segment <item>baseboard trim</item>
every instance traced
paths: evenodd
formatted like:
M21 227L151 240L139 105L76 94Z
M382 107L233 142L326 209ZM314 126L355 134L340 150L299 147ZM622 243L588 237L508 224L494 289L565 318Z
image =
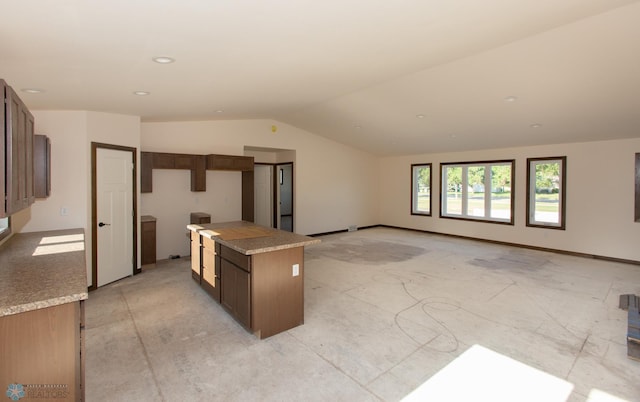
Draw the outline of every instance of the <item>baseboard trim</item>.
M350 230L346 229L342 229L344 230L338 230L334 231L310 234L306 236L313 237L318 237L322 236L335 234L348 232ZM382 225L371 225L367 226L357 227L357 231L362 230L384 226Z
M559 254L575 256L585 258L635 265L640 265L640 261L598 255L585 253L576 252L559 249L555 249L524 244L485 239L469 236L458 235L433 231L424 230L390 225L379 224L358 228L358 230L380 227L418 232L423 233L446 236L463 239L474 240L489 243L509 246L540 251L551 252ZM347 232L347 230L342 230L338 231L309 235L314 237L329 234L333 234Z

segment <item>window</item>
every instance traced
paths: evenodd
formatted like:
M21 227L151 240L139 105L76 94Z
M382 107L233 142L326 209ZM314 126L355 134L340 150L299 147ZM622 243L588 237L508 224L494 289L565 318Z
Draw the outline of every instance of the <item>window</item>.
M513 195L512 188L514 180L514 160L460 163L445 163L441 165L441 199L440 216L444 218L452 218L484 221L499 223L513 224Z
M425 164L411 164L412 178L412 189L411 196L412 200L411 215L422 215L431 216L431 163Z
M0 218L0 240L4 239L7 236L11 233L10 226L10 220L9 216L4 218Z
M527 226L555 228L565 230L565 203L566 169L566 157L552 157L550 158L528 158L527 177Z

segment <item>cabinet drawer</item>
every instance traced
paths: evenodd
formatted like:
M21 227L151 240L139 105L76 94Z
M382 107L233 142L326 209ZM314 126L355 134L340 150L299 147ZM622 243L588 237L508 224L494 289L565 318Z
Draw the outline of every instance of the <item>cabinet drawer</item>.
M251 267L250 265L251 257L236 251L225 246L221 246L220 249L221 258L227 260L232 263L246 271L251 273Z

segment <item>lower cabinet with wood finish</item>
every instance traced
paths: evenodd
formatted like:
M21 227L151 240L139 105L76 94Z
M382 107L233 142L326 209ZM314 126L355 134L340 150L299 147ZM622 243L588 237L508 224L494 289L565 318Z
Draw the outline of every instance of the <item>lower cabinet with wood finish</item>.
M224 309L246 328L261 338L268 337L304 323L303 271L304 247L299 247L250 255L245 255L223 245L218 245L220 251L218 258L220 269L220 302ZM297 265L299 270L297 275L292 275L292 265Z
M9 400L32 401L84 401L84 307L83 300L54 306L0 317L0 386Z

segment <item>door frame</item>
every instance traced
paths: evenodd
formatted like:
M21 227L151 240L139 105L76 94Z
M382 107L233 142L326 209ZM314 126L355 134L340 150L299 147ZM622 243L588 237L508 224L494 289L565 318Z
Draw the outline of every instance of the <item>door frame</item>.
M281 219L279 204L281 200L280 187L280 171L279 173L280 166L291 165L291 232L295 234L295 194L294 179L295 175L294 162L281 162L274 164L273 185L273 192L274 203L273 207L274 219L274 226L281 230Z
M142 269L137 267L137 233L138 229L137 208L137 148L131 147L94 142L91 142L91 224L92 246L92 268L92 283L88 290L93 290L97 289L97 214L97 148L116 150L120 151L131 152L133 165L132 174L132 206L133 210L132 231L132 251L133 255L132 262L132 275L140 273Z

